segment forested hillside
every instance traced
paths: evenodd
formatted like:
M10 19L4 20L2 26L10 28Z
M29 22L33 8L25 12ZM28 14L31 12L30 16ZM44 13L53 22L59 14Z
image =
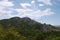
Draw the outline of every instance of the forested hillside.
M44 24L46 23L42 24L30 19L31 18L26 17L22 18L16 17L12 17L14 18L0 20L0 40L60 40L60 31L58 30L59 29L49 24Z

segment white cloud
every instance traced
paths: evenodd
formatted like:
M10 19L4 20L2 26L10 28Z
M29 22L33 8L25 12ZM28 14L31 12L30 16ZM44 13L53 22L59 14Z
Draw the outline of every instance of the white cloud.
M29 3L22 3L20 5L24 8L28 8L26 7L31 6L31 4Z
M28 9L16 9L17 12L30 12L34 10Z
M38 0L39 2L43 2L43 3L48 5L52 5L51 0Z
M39 6L44 6L44 4L39 4Z
M39 19L40 17L43 17L43 16L48 16L48 15L51 15L55 13L50 9L48 8L43 11L40 10L36 10L35 11L33 10L31 11L31 9L27 10L26 9L21 9L19 10L19 9L16 10L20 13L17 16L19 16L19 17L28 17L32 19L34 19L34 20ZM20 15L21 14L21 12L23 12L23 14L22 15ZM23 11L22 11L23 10Z
M14 5L12 2L6 1L0 1L0 6L9 7L10 7Z
M9 8L14 6L15 5L11 2L7 0L4 0L0 1L0 19L7 18L11 16L12 10L9 9Z
M1 0L4 1L9 1L7 0Z
M31 19L35 19L35 20L40 18L41 17L50 15L54 14L53 10L52 12L51 9L48 8L43 11L36 9L36 10L28 8L28 7L32 7L33 5L29 3L20 3L20 4L23 8L16 9L18 8L14 9L12 7L15 5L11 2L6 0L4 1L0 1L0 19L7 18L14 16L25 17L30 17ZM17 11L19 13L15 15L12 15L10 14L14 11ZM45 6L43 4L39 4L39 6ZM34 1L30 2L32 3L36 2ZM10 8L10 7L11 7L12 8ZM8 10L7 11L7 9L8 9Z
M45 10L42 12L46 14L43 15L50 15L55 13L49 8Z
M32 4L36 2L35 1L31 1Z

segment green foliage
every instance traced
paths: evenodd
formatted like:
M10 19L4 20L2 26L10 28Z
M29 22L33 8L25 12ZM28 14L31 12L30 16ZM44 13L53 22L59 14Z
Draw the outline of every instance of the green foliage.
M40 32L37 30L33 29L27 30L29 29L25 30L27 29L22 29L24 30L23 32L21 28L20 30L22 31L18 31L17 28L13 27L7 28L9 29L5 29L1 26L3 25L0 25L0 40L60 40L60 32L58 31L45 32Z
M22 36L19 32L15 31L15 29L13 28L9 28L11 29L4 30L4 28L0 27L0 40L26 40L26 37Z
M24 19L21 20L19 18L18 19L17 18L12 18L10 20L7 20L5 19L5 20L2 20L0 21L0 40L60 40L60 31L56 31L55 29L54 31L47 31L47 32L43 32L43 29L42 30L43 26L46 26L49 27L48 30L50 30L53 29L51 25L48 25L48 26L46 24L43 25L43 24L40 24L40 23L36 22L28 18L24 20ZM18 19L19 19L19 20ZM29 19L29 20L28 19Z

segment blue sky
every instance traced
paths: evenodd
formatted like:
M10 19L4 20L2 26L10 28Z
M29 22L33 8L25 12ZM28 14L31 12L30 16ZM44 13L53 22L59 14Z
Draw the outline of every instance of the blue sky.
M15 16L22 17L20 18L24 17L28 17L36 21L43 23L45 23L53 25L60 25L60 17L59 19L60 15L60 0L0 0L0 19L5 19L10 18Z

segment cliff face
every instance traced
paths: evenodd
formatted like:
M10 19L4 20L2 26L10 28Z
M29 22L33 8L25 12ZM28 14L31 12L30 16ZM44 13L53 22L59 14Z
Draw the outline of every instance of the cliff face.
M27 17L22 18L16 17L12 17L14 18L0 20L0 24L4 26L4 28L8 28L13 26L17 28L28 29L29 30L33 29L44 32L50 31L54 31L56 28L55 27L51 25L43 24L37 22Z

